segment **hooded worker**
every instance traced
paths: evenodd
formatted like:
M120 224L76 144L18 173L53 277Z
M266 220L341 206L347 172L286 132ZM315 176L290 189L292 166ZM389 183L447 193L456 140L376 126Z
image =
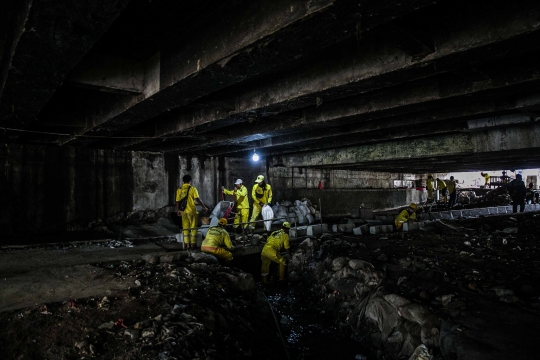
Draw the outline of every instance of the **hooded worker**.
M407 208L401 211L398 215L395 220L395 223L396 229L401 229L403 225L404 222L413 221L417 220L416 219L416 211L418 210L418 206L414 203L411 203Z
M507 189L512 199L513 213L517 213L517 207L520 206L520 212L524 212L525 204L526 191L526 187L521 174L516 174L516 178L507 185Z
M236 215L234 219L234 227L237 228L239 223L247 223L249 214L249 209L248 192L247 188L243 184L242 179L237 179L234 185L235 185L234 189L230 190L226 189L222 186L222 190L224 194L229 195L234 195L235 197ZM242 226L245 227L245 225Z
M426 182L426 186L428 193L428 198L431 199L433 198L434 180L433 175L431 174L429 174Z
M182 187L178 188L176 192L176 208L177 214L182 220L182 224L184 240L187 249L193 249L196 247L197 239L197 214L198 214L195 203L196 201L206 212L208 209L200 199L198 191L194 186L191 186L192 177L188 174L187 174L182 177L183 183Z
M284 248L290 256L289 234L290 228L290 222L284 222L281 229L273 232L268 238L261 254L262 265L261 270L261 275L263 283L266 283L270 267L272 261L279 264L279 280L284 280L286 259L279 253Z
M225 228L227 225L227 219L221 217L218 221L218 225L209 228L206 236L201 246L201 251L207 253L211 254L225 261L225 264L229 264L233 260L233 256L231 252L234 248L232 244L228 233Z
M270 185L265 183L265 178L263 175L259 175L255 180L255 184L252 189L253 210L250 222L251 222L252 226L257 219L264 205L271 205L272 197L272 189Z

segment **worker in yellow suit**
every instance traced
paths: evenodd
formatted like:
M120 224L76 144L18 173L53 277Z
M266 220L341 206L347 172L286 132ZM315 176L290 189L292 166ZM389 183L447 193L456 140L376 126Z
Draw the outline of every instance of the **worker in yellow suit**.
M261 270L261 276L263 283L266 283L270 267L272 261L279 264L279 280L284 280L286 259L279 253L284 248L290 256L289 234L290 228L290 222L284 222L281 229L273 232L268 238L261 254L262 265Z
M201 246L201 250L202 252L211 254L225 261L225 264L229 264L233 261L233 256L231 252L234 248L232 244L228 233L225 228L227 225L227 219L221 218L218 222L218 226L214 226L209 228L206 236Z
M224 194L229 195L234 195L235 197L236 215L234 221L234 227L238 229L238 223L247 223L249 214L249 209L248 192L247 188L243 185L243 181L241 179L237 179L235 183L235 188L232 190L225 189L222 185L222 190ZM245 227L246 225L241 226Z
M254 202L253 205L253 210L250 222L251 222L250 226L254 226L254 223L261 212L263 205L271 205L272 197L272 189L270 185L265 183L265 178L263 175L259 175L255 181L255 184L252 189L252 198Z
M440 179L441 178L436 178L435 185L435 189L440 191L441 194L445 203L447 202L447 190L448 192L447 186L445 181Z
M418 210L418 206L414 203L411 203L408 208L405 209L401 211L398 215L395 220L395 225L398 230L402 228L404 222L413 221L417 220L416 219L416 211Z
M485 181L485 187L488 188L490 187L490 175L486 173L481 172L481 176L484 177Z
M193 249L196 247L197 237L197 212L195 202L196 200L206 212L209 209L201 202L197 189L191 185L192 177L188 174L183 177L183 183L182 187L177 189L176 194L176 207L177 215L182 218L182 223L184 242L187 249ZM182 203L185 203L185 209L180 208ZM187 196L187 203L185 201ZM192 229L190 230L184 230L186 229Z
M429 174L427 179L426 184L428 195L428 199L433 199L434 181L433 175L431 174Z

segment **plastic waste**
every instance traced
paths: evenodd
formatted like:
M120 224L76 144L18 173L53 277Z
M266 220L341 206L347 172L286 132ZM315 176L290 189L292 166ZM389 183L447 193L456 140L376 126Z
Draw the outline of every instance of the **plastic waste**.
M264 221L264 224L267 231L270 231L271 229L272 220L274 216L274 213L269 205L264 205L261 211L264 220L268 220L269 221Z

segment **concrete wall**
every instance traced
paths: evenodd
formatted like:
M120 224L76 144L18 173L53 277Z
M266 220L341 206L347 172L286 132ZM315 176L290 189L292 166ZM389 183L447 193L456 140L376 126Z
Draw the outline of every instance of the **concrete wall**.
M90 224L98 220L111 221L122 219L132 212L157 210L166 206L174 206L176 189L181 183L181 177L187 173L191 174L193 178L192 184L198 188L202 200L212 208L217 201L217 164L215 159L187 158L169 154L89 149L85 148L8 145L0 148L0 196L2 200L0 208L0 237L5 236L17 237L26 234L53 233L66 231L87 230Z

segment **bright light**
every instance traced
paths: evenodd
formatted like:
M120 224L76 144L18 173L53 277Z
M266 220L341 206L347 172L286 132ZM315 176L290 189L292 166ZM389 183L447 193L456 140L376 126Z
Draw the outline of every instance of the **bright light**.
M254 153L252 157L252 160L256 162L257 161L259 160L259 156L255 151L254 149Z

